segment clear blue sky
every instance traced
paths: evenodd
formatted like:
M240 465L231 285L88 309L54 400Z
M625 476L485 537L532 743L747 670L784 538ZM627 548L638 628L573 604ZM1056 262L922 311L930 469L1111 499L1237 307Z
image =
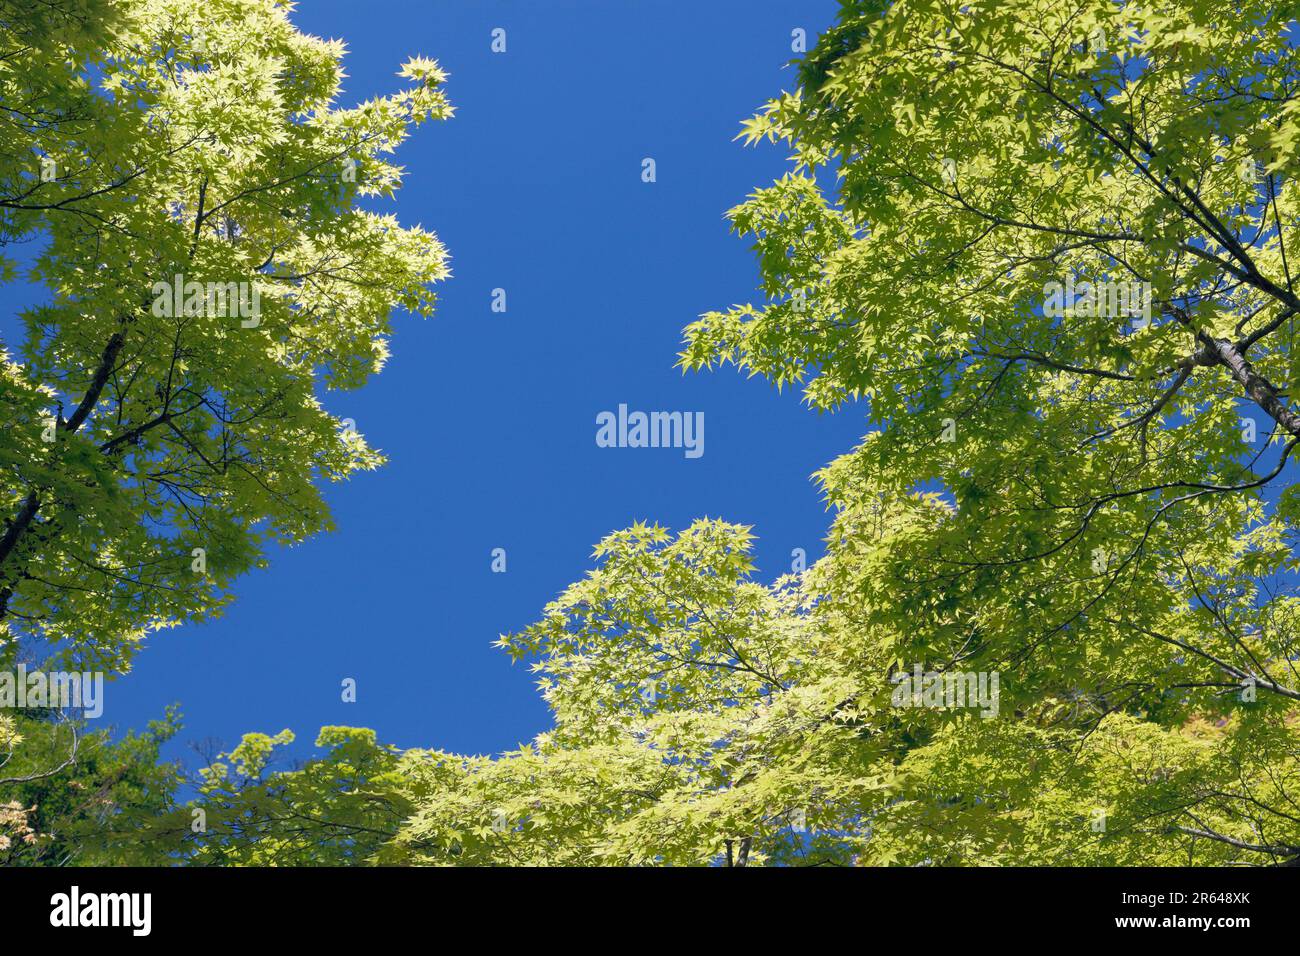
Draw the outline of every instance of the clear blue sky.
M788 571L793 547L819 556L829 517L809 475L855 443L866 429L860 410L819 417L794 394L728 370L683 376L674 366L683 327L704 311L755 298L758 275L748 243L728 233L724 211L789 168L779 147L747 148L734 141L740 122L769 97L793 86L791 30L803 27L812 41L835 17L832 0L489 2L485 0L307 0L292 16L301 30L347 42L345 104L398 88L397 68L411 54L435 57L448 72L455 119L420 127L399 155L408 175L394 207L402 222L434 229L451 251L453 272L434 318L398 317L391 364L361 392L327 396L330 410L349 418L392 462L329 492L339 531L273 555L271 568L239 582L237 603L222 621L163 632L150 640L130 675L108 686L105 719L121 729L139 727L179 701L187 726L170 752L179 756L186 741L213 738L232 746L244 731L295 730L301 755L324 723L370 726L387 742L476 753L500 752L530 738L550 722L527 668L490 646L498 635L532 623L545 603L592 567L591 548L604 534L644 518L677 529L705 515L754 525L763 579ZM705 412L705 455L693 461L674 449L598 449L595 416L622 403L633 409ZM508 313L490 311L492 289L507 289ZM508 572L491 573L491 550L507 549ZM507 30L507 53L490 52L491 30ZM358 702L339 700L344 677L358 681ZM640 181L644 157L657 161L657 183ZM19 292L0 290L9 313Z

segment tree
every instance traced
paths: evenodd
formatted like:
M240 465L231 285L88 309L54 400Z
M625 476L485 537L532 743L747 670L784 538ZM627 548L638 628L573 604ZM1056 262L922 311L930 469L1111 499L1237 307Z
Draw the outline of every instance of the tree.
M293 742L294 734L286 729L273 737L257 733L247 734L229 754L220 754L201 770L197 783L198 797L190 805L143 822L145 842L190 865L319 866L359 865L375 857L412 809L395 777L402 756L398 748L379 744L373 731L342 727L324 727L314 743L325 753L288 770L273 770L277 749Z
M160 759L160 748L179 731L179 715L173 710L139 734L130 733L115 741L107 730L90 731L84 723L54 712L21 713L17 718L0 717L0 866L151 865L170 862L169 847L160 841L141 841L141 831L177 809L182 773L178 764Z
M749 579L751 536L746 528L706 519L674 537L662 527L640 524L607 537L596 550L602 567L558 597L537 624L500 642L517 659L540 657L533 666L556 721L554 729L518 751L494 760L460 760L444 754L408 753L406 769L416 810L393 845L402 859L537 864L706 864L725 852L742 863L763 856L788 857L792 822L807 807L809 821L836 819L855 798L837 767L862 762L854 742L859 731L846 711L854 694L807 617L807 592L791 577L768 588Z
M853 1L800 66L801 88L774 101L746 126L746 138L788 142L797 169L731 212L737 229L755 236L769 302L707 315L690 329L683 363L695 368L730 361L782 384L799 380L818 409L863 397L876 430L820 476L841 518L871 502L910 519L884 551L837 530L844 546L876 551L869 573L846 578L863 633L890 646L895 665L1001 672L1001 709L1015 720L955 722L911 742L900 765L914 776L915 833L942 835L912 841L910 857L964 861L1050 852L1064 860L1082 828L1093 859L1296 859L1300 846L1294 815L1297 681L1293 538L1299 517L1287 467L1300 422L1286 395L1295 381L1293 264L1296 233L1296 59L1285 30L1295 11L1286 5L1177 3L1171 8L1056 0L1034 4ZM1028 842L1051 801L1080 824L1035 850ZM1069 754L1084 755L1078 764L1036 777ZM832 166L839 180L830 193L818 175ZM1152 761L1133 778L1136 753ZM1035 786L1007 790L1015 774Z
M429 284L448 275L445 251L434 235L371 209L368 200L393 197L403 171L388 158L414 124L451 115L436 62L412 58L400 70L408 89L349 108L338 107L344 45L299 33L280 0L126 0L61 0L32 9L6 2L0 12L0 256L19 238L40 238L41 253L22 267L49 291L49 302L22 315L25 338L9 350L0 342L0 514L0 656L11 661L20 644L53 647L82 666L111 671L126 668L139 639L152 630L218 614L237 575L262 564L269 544L297 542L331 525L319 485L380 464L382 456L322 407L317 389L354 389L384 365L391 312L398 307L427 316L435 303ZM20 263L4 257L0 269L12 277Z

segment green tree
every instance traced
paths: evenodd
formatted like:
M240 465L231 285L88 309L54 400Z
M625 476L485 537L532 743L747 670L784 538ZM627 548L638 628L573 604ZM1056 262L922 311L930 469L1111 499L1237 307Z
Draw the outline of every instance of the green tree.
M796 169L731 212L737 230L755 236L768 301L706 316L689 329L684 364L698 368L729 361L781 384L801 381L814 408L864 398L874 428L860 447L822 472L842 547L874 550L869 573L850 573L832 592L855 605L863 638L886 645L895 665L1001 672L1001 721L956 721L904 740L909 794L884 815L913 805L912 841L897 840L900 859L1071 859L1081 838L1092 860L1295 860L1297 648L1294 539L1298 514L1287 468L1300 422L1286 395L1297 379L1293 333L1297 194L1296 56L1287 32L1296 10L1285 4L950 3L844 3L839 23L800 64L801 88L770 103L744 133L789 144ZM845 517L872 502L907 519L883 550L843 532ZM1097 811L1105 830L1082 826Z
M33 8L5 1L0 15L0 256L20 237L41 240L26 276L49 291L46 303L21 315L25 336L0 352L0 657L11 661L19 645L54 646L84 667L124 669L140 639L151 630L218 614L237 575L262 564L268 544L296 542L331 525L319 485L380 464L383 457L321 406L319 390L356 388L385 363L391 312L398 308L427 315L435 304L429 283L447 276L446 253L434 235L370 208L399 188L403 172L389 157L415 123L450 116L437 63L417 57L401 67L407 89L348 108L338 106L343 45L299 33L280 0L60 0ZM15 276L18 262L0 257L0 271Z
M178 714L170 710L163 720L152 722L142 734L128 734L116 742L107 730L91 730L81 721L65 719L55 712L25 712L17 717L0 716L0 866L149 865L170 862L167 843L141 840L141 831L178 808L178 789L184 779L179 764L160 760L160 749L180 728Z
M142 823L140 839L191 865L295 866L333 866L358 865L375 858L384 844L395 837L402 820L412 811L404 781L397 776L402 754L394 747L378 744L373 731L342 727L324 727L314 743L325 752L288 770L273 770L277 749L292 744L295 735L286 729L273 737L257 733L247 734L229 754L220 754L201 770L197 782L198 796L191 804Z

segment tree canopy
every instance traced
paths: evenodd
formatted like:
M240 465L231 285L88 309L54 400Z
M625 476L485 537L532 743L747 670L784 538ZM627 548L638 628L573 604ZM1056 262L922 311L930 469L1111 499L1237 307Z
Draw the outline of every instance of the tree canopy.
M436 236L377 209L400 189L404 173L392 155L416 124L452 115L438 64L418 56L402 65L403 90L352 106L339 106L344 46L297 31L282 0L1 0L0 5L0 280L30 282L44 297L0 333L0 672L20 663L121 674L146 634L221 614L236 577L263 564L269 546L297 542L331 526L321 486L383 463L383 455L321 404L323 389L355 389L383 367L393 312L429 315L435 303L431 284L448 276L447 254ZM116 740L55 707L0 712L0 864L171 862L177 842L140 843L138 829L179 812L180 768L159 760L159 749L180 727L172 713L143 733Z
M1300 423L1286 396L1295 381L1293 265L1297 213L1294 9L1273 5L1050 3L852 3L799 67L802 84L746 124L745 137L788 143L796 170L731 212L737 230L755 236L767 301L708 315L689 329L684 364L696 368L729 361L781 383L801 381L814 408L865 398L874 431L820 475L838 514L832 547L876 550L864 573L842 576L832 596L853 602L859 627L894 663L1001 673L1001 720L951 719L909 739L899 765L933 801L898 800L883 815L912 814L911 860L1198 861L1295 859L1300 843L1290 808L1296 782L1295 499L1286 469ZM844 528L848 515L877 505L894 525L879 548Z
M404 171L389 158L414 124L451 115L436 62L416 58L402 66L406 89L353 107L338 106L343 45L299 33L279 0L62 0L33 7L5 2L0 20L0 269L46 289L47 301L21 315L23 338L0 349L0 402L6 427L0 435L0 652L9 658L20 643L58 648L67 659L112 672L126 667L140 638L153 630L218 614L237 575L263 563L268 544L296 542L331 525L319 486L381 463L381 455L321 405L319 389L355 389L384 364L391 313L398 308L427 315L435 302L429 284L447 275L447 255L435 235L373 210L366 200L394 196ZM10 253L14 242L39 238L39 254L22 263Z
M194 804L154 815L159 850L188 862L664 865L1289 864L1300 862L1300 627L1294 543L1300 520L1291 456L1300 435L1294 326L1300 132L1294 3L846 0L838 21L797 64L799 81L744 125L742 138L786 147L793 170L730 211L735 231L753 240L762 284L757 301L706 314L687 329L680 365L697 371L727 364L801 390L812 409L865 409L869 433L817 475L833 514L824 557L806 571L759 581L751 528L707 518L675 533L644 521L598 544L595 568L499 646L535 671L555 727L514 752L492 757L384 747L370 731L326 727L318 760L274 771L274 750L292 737L255 734L211 766ZM153 568L141 516L165 515L191 541L235 539L251 563L253 513L289 538L317 527L278 496L237 497L237 474L194 524L147 482L157 466L184 476L221 454L295 457L276 487L308 498L312 469L334 476L372 461L306 399L315 369L349 384L381 359L370 326L341 321L303 276L345 240L317 227L306 185L283 183L248 200L250 224L208 235L269 170L249 155L247 167L167 158L192 127L166 125L172 87L104 63L118 90L155 91L163 130L147 147L182 208L154 216L153 260L90 214L142 229L140 207L105 192L51 234L84 276L101 274L74 253L86 229L122 253L109 274L57 296L6 393L29 419L86 375L46 356L78 355L81 370L137 358L143 380L160 381L175 361L197 384L143 397L110 377L93 394L108 416L61 416L54 458L33 426L15 441L12 505L35 499L46 530L16 554L11 615L74 639L92 614L143 626L137 612L179 618L171 594L123 606L135 587L57 598L58 569L107 539L120 569ZM262 329L202 325L203 350L182 360L168 343L183 323L107 308L156 274L195 262L223 279L273 251L289 262L258 274L272 303ZM274 382L302 398L291 418L317 457L244 435L237 450L216 435L236 426L204 403L233 358L258 364L239 406L256 408ZM316 161L339 156L341 130L379 113L389 137L415 114L445 112L431 66L414 66L417 91L370 112L266 131L269 156L298 143ZM379 231L415 258L383 287L411 290L442 263L432 238ZM266 43L300 54L305 102L319 103L307 49L267 8ZM91 516L73 529L56 522L62 501ZM122 345L156 323L148 356ZM170 408L189 408L198 425L170 427ZM276 218L295 198L312 217ZM977 687L978 707L945 692Z

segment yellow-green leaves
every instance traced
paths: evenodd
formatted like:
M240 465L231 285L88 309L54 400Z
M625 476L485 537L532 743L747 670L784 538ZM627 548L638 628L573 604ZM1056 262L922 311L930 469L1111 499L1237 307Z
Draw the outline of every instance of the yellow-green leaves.
M1149 748L1176 763L1191 721L1225 721L1225 745L1238 746L1245 711L1289 744L1271 752L1255 736L1240 793L1294 773L1295 641L1291 548L1281 543L1296 514L1288 491L1270 517L1269 489L1287 486L1286 457L1300 427L1287 413L1297 373L1292 344L1296 194L1291 91L1300 66L1285 28L1296 11L1247 6L959 2L852 3L801 65L802 90L775 100L744 127L743 139L788 142L793 163L831 166L836 176L786 176L731 211L736 230L753 238L766 301L709 314L687 329L682 365L697 369L730 362L781 387L798 381L818 409L862 398L877 432L819 475L837 512L830 556L810 573L822 621L853 621L826 650L850 667L901 668L915 662L1001 672L1003 704L1020 723L955 721L942 714L895 713L878 732L905 769L907 799L880 811L869 858L877 862L1018 862L1053 859L1138 860L1138 819L1160 818L1159 849L1219 861L1249 822L1207 796L1216 787L1200 758L1167 769L1179 786L1130 787L1104 748ZM1041 747L1076 749L1097 775L1076 778L1041 763L1031 787L1003 787L996 775ZM1083 794L1110 789L1111 829L1090 830ZM1266 811L1278 853L1300 844L1279 803ZM1195 839L1175 795L1222 813ZM940 747L960 745L963 770L936 762ZM859 671L866 699L880 701L880 688Z
M433 312L432 284L448 275L446 250L430 231L403 226L392 212L359 208L362 197L394 197L403 175L393 156L414 123L451 116L437 62L414 57L400 69L405 88L354 107L338 106L344 46L299 33L278 0L133 0L113 4L103 32L91 26L106 5L95 0L58 0L35 12L0 19L0 41L16 52L0 61L0 97L11 106L0 123L0 195L5 201L3 239L46 237L29 279L48 288L47 303L23 316L28 336L6 357L0 391L0 505L9 533L0 542L0 624L12 638L45 640L79 659L125 669L140 637L154 629L219 613L237 576L262 563L268 544L295 542L330 526L320 485L381 464L382 456L320 405L321 388L356 389L385 365L393 311ZM38 41L20 43L38 24L50 29Z

